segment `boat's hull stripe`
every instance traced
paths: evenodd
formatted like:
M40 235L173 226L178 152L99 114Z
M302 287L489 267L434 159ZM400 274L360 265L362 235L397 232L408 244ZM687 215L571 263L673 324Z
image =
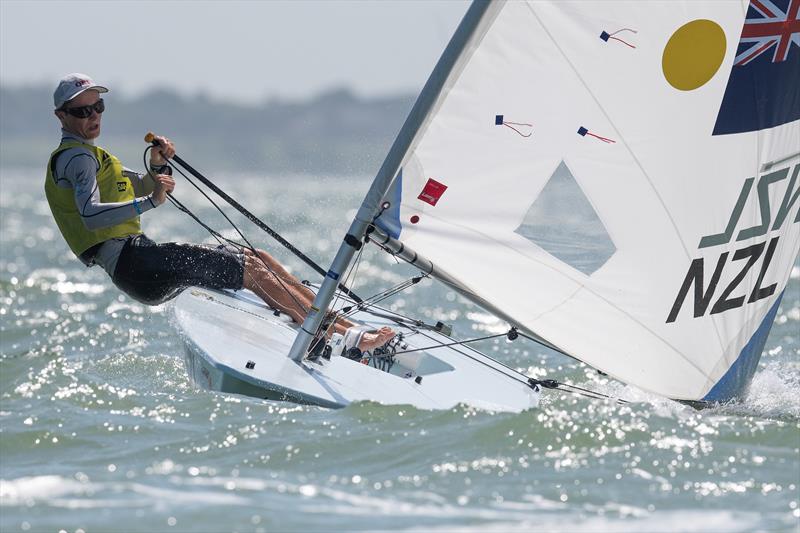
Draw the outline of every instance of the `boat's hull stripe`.
M746 393L757 367L765 344L783 296L781 293L754 334L745 346L734 363L702 400L710 402L722 402L741 397Z

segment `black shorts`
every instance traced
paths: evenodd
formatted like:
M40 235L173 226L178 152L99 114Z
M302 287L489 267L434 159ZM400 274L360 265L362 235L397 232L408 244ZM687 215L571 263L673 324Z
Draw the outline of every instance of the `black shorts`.
M158 244L142 234L130 238L123 247L112 280L117 287L134 299L148 305L156 305L175 297L184 289L190 286L197 286L218 289L241 289L243 285L244 265L244 256L242 250L231 246L211 246L171 243Z

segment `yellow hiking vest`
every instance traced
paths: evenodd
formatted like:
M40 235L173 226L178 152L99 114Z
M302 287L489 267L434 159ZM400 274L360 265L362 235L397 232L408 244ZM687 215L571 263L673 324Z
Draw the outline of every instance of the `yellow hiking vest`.
M88 249L95 245L112 238L123 237L141 233L140 217L135 217L116 225L94 230L86 229L76 205L74 189L58 187L54 176L55 158L59 153L69 148L80 147L87 149L94 155L99 163L99 169L96 176L101 203L123 202L133 200L135 195L131 181L124 175L121 162L107 151L99 147L74 141L65 141L51 154L47 169L45 192L52 213L62 235L73 252L78 257Z

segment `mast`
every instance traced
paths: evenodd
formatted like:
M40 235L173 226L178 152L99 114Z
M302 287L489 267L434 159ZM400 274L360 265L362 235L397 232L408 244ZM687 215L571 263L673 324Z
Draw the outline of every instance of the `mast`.
M290 358L299 362L305 357L311 342L320 326L335 293L340 278L349 265L356 251L362 246L365 233L377 213L382 199L396 175L418 132L425 122L436 103L447 80L463 51L491 4L490 0L475 0L466 13L426 83L379 170L338 250L306 318L300 328L289 353Z

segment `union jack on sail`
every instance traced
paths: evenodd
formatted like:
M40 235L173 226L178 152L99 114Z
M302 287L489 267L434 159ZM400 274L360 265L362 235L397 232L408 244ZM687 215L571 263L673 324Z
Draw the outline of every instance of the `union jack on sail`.
M791 0L785 12L769 0L752 0L750 6L759 16L755 18L746 18L739 45L752 44L736 56L734 66L742 66L774 48L771 62L781 62L786 60L792 45L800 46L800 0Z
M737 53L729 75L728 81L712 135L724 135L764 130L800 119L800 25L800 0L750 0L737 49Z

